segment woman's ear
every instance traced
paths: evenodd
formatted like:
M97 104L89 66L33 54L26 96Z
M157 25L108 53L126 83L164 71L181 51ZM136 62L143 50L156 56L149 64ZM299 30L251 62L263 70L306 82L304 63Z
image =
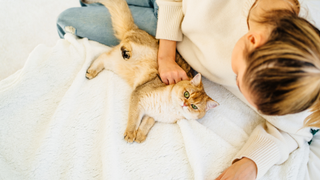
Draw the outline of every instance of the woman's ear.
M252 50L257 48L264 44L266 42L266 38L264 38L264 37L261 33L255 32L251 32L250 34L249 32L246 38L247 40L247 44L249 48L249 50Z

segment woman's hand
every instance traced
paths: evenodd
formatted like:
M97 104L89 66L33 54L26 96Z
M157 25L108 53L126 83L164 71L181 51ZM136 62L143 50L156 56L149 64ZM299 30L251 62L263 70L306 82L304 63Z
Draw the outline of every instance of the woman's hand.
M250 159L246 158L243 158L233 164L222 173L216 180L255 180L256 178L257 172L257 168L255 162Z
M180 81L184 80L188 80L188 77L185 71L175 62L176 52L176 41L167 40L163 39L160 39L158 55L158 64L159 68L158 69L161 80L166 84L174 84L179 82Z
M180 81L189 79L186 73L175 61L169 60L161 60L161 64L159 61L159 67L158 71L162 81L163 82L168 85L169 84L174 84L179 82Z

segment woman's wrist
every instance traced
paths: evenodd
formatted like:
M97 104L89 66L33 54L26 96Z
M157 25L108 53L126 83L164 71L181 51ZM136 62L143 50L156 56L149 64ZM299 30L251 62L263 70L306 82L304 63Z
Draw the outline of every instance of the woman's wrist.
M176 51L176 41L167 40L163 39L160 39L159 45L158 58L158 63L162 63L163 62L165 63L169 61L169 62L173 62L175 61Z
M257 177L257 167L255 163L255 162L248 158L244 157L243 158L237 161L236 161L228 168L218 177L214 180L234 179L245 180L255 180Z
M175 56L160 56L162 57L158 57L158 65L161 66L163 64L171 64L175 62Z
M256 177L257 175L257 169L258 171L256 163L252 160L248 158L244 157L243 158L239 160L234 162L234 163L238 163L237 162L241 161L241 164L246 165L246 167L247 167L249 171L254 172L255 172Z

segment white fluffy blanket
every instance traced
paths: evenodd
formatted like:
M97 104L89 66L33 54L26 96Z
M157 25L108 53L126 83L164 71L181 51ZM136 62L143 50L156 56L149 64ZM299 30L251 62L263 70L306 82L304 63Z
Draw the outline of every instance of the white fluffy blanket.
M155 123L144 143L128 143L122 138L126 126L128 111L128 104L131 90L125 82L115 74L105 70L92 80L88 81L85 77L86 70L93 59L110 48L95 42L84 39L76 39L73 35L67 34L64 40L59 40L53 48L40 45L33 50L23 68L14 74L0 82L0 179L36 180L51 179L181 179L214 179L229 165L237 152L242 146L256 125L264 121L256 113L222 87L207 80L203 80L207 94L220 103L220 106L208 112L204 118L198 121L181 120L176 124ZM278 180L289 179L287 180L303 179L306 169L309 149L300 148L292 153L289 158L284 164L273 167L262 179Z

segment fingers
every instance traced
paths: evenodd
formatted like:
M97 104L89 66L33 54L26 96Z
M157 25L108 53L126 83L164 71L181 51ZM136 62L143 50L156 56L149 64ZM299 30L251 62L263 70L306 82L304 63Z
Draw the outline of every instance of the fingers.
M189 79L186 73L184 72L185 73L181 76L181 80L189 80Z
M160 74L161 81L167 85L169 85L169 82L167 78L163 77L162 78Z
M183 71L182 73L172 72L166 73L164 74L160 74L161 79L164 83L168 85L175 84L181 81L185 80L189 80L189 79L185 72Z
M175 84L175 80L172 78L168 78L168 82L170 82L167 84L172 85L170 84Z
M176 84L177 83L175 79L171 78L161 78L162 81L167 85Z
M170 77L172 76L168 77L164 77L160 79L166 84L169 85L175 84L183 80L181 79L183 78Z
M175 78L175 82L177 83L184 80L189 80L189 79L185 72L184 71L180 74L179 75L179 76Z

